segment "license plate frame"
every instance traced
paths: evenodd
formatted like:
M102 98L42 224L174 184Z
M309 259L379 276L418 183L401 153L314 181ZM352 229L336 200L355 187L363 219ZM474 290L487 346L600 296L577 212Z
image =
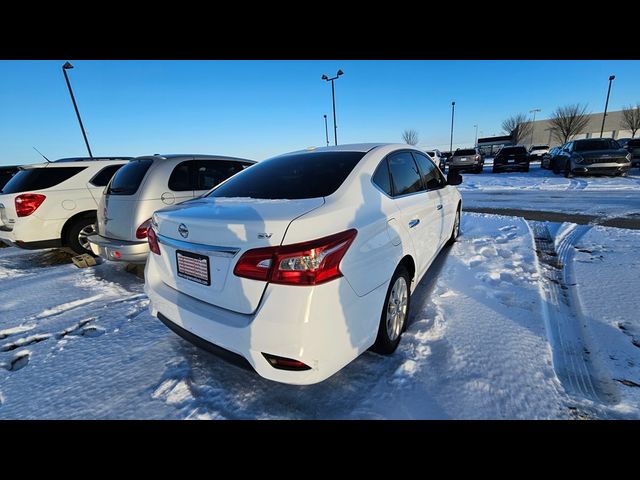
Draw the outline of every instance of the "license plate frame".
M193 282L199 284L207 286L211 286L210 260L208 256L183 250L176 250L176 272L179 277ZM206 279L204 274L204 273L206 273Z

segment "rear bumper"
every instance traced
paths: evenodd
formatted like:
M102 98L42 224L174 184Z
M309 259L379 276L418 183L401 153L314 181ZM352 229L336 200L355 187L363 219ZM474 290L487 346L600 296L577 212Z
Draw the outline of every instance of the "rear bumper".
M475 163L466 163L462 164L450 163L448 164L450 169L454 169L459 171L468 170L475 170L479 168L482 164L478 162L473 162Z
M138 263L142 264L146 262L149 249L147 241L137 242L106 238L97 234L88 237L92 252L96 255L110 261L114 261L132 263Z
M208 350L223 349L244 358L259 375L274 381L300 385L317 383L331 376L371 346L375 339L387 285L383 285L363 297L358 297L344 278L313 287L268 285L255 313L247 315L226 310L196 299L167 286L160 277L156 262L150 258L145 269L145 291L150 300L150 313L159 318L179 334L188 333L185 337L196 344L210 344ZM262 353L298 360L309 366L310 370L296 371L276 369L266 359Z
M495 163L494 161L493 168L497 169L508 170L510 170L525 169L529 167L530 163L529 161L521 161L523 162L505 163L501 162Z
M59 220L49 221L40 219L35 215L19 218L14 223L0 227L0 241L20 248L32 250L51 248L57 248L62 246L62 241L60 237L60 232L64 221Z

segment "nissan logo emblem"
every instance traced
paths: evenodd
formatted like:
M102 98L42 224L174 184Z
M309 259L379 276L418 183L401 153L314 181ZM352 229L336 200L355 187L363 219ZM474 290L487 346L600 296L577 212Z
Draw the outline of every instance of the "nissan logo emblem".
M180 235L184 238L187 238L189 234L189 231L186 225L182 223L178 226L178 231Z

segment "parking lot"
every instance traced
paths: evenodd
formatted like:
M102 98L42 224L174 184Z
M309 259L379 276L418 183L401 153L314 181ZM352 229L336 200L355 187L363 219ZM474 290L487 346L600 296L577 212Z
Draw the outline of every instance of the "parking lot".
M639 418L640 388L634 380L640 376L640 324L633 308L640 281L633 273L640 265L636 256L628 254L640 248L640 232L599 226L530 222L514 217L469 213L463 215L461 238L453 247L443 250L414 294L410 323L397 352L389 358L367 352L323 383L304 387L277 384L226 363L179 338L148 313L142 280L124 270L122 265L107 263L79 270L65 256L48 251L32 252L11 248L0 249L0 276L4 291L0 327L0 418ZM570 181L533 167L529 174L467 174L461 189L466 206L482 203L483 190L501 191L500 205L520 199L509 192L522 192L523 176L535 180L526 191L564 196L556 208L571 210L585 200L568 201L575 192ZM634 202L640 186L640 176L623 179L585 179L584 192L603 193L603 185ZM596 293L602 284L624 286L608 292L606 305ZM566 327L556 329L559 317L565 318Z

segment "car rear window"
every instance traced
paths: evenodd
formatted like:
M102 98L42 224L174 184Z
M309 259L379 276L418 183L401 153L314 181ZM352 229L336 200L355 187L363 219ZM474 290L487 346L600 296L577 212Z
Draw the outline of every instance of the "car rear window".
M630 140L627 142L627 146L632 148L636 148L640 147L640 139L636 139L634 140Z
M599 150L616 149L620 148L618 143L614 140L610 139L593 139L595 140L577 141L574 144L574 151L586 151Z
M3 188L2 193L7 194L46 189L56 186L69 179L85 169L87 167L41 167L22 170L15 174Z
M533 146L531 150L543 150L548 149L548 146L544 145L540 145L538 146Z
M284 155L260 162L233 177L206 196L214 197L248 197L262 199L302 199L329 196L337 190L366 152L309 152Z
M474 155L476 154L476 151L473 149L458 149L460 150L456 150L454 154L455 156Z
M513 154L526 154L527 152L525 147L505 147L501 149L500 154L508 155Z
M16 168L0 168L0 191L1 191L3 187L13 176L19 170Z
M426 152L429 156L433 157L435 156L435 152L433 151L426 151Z
M142 160L132 160L116 172L106 192L109 195L132 195L136 193L145 175L153 162L152 158Z

